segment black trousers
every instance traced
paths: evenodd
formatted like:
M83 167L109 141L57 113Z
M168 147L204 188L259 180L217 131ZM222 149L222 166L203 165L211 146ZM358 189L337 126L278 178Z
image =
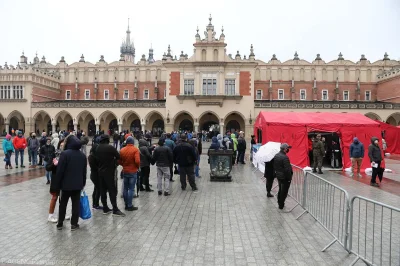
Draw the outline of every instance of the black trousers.
M268 175L266 178L266 189L268 193L270 193L272 189L273 184L275 177L274 175Z
M195 179L194 166L190 166L182 167L184 166L179 166L179 170L181 186L182 189L186 189L187 184L186 177L187 175L189 182L189 183L193 190L193 188L197 188L195 183Z
M117 190L116 183L114 179L114 176L107 177L103 177L99 176L99 180L101 197L101 201L103 205L103 209L107 209L108 208L107 201L107 191L109 195L109 197L113 208L113 212L118 210L117 201Z
M171 164L169 168L170 168L170 180L174 179L173 178L173 164Z
M141 186L142 188L144 184L145 185L145 189L148 190L150 189L149 179L150 171L150 166L143 166L145 167L141 167L141 172L140 176L141 182Z
M381 167L381 161L375 163L379 164L377 168L372 167L372 172L371 183L376 183L376 179L377 175L381 183L383 176L383 169Z
M94 189L92 195L92 205L95 206L99 206L99 202L101 194L100 191L99 179L100 178L91 176L91 179L94 185Z
M81 191L80 190L68 191L62 190L61 193L60 201L59 206L59 210L58 225L62 225L65 218L67 206L69 199L70 198L71 198L72 204L72 210L71 225L76 225L78 224L80 208L80 195Z
M285 201L288 195L288 192L291 184L291 180L285 179L278 179L279 186L278 199L278 204L280 209L284 209L283 208L285 204Z

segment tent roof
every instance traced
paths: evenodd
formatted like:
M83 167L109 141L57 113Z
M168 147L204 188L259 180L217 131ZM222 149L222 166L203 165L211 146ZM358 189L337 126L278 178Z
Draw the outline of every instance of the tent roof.
M382 122L378 120L373 120L380 124L383 129L389 129L387 128L394 129L399 129L399 127L394 126L390 124L388 124L384 122Z
M287 126L303 126L313 124L325 125L330 124L328 125L344 126L342 125L351 126L376 127L380 124L361 114L357 113L334 113L320 112L316 113L310 112L271 112L261 111L258 116L256 122L256 126L259 126L267 124L271 125L280 126L286 125Z

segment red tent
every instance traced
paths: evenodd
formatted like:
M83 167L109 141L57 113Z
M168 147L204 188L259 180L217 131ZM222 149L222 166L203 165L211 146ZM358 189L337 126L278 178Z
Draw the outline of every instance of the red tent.
M308 132L328 132L337 133L340 139L340 145L342 149L343 168L347 168L351 166L349 151L350 144L356 136L364 144L365 150L365 155L362 166L363 169L370 167L370 162L368 158L368 148L372 137L377 137L381 140L381 129L378 123L361 114L355 113L318 113L278 112L271 112L261 111L256 119L254 131L258 138L258 133L262 133L262 140L263 144L272 141L284 143L288 143L292 148L288 155L292 163L301 167L310 166L308 154Z
M387 146L386 152L393 154L400 154L400 128L398 127L393 126L389 124L376 120L380 125L382 131L385 131L385 139Z

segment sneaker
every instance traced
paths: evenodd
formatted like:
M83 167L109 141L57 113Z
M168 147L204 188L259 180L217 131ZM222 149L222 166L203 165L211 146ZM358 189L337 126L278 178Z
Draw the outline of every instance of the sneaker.
M357 176L360 178L362 178L362 175L359 173Z
M63 224L57 224L56 228L57 226L57 230L62 230L63 228Z
M140 187L139 191L145 191L145 188L141 187Z
M125 214L120 211L121 210L117 210L112 212L114 213L111 215L121 217L125 217Z
M29 165L31 165L31 162L29 162Z
M103 207L101 206L94 206L93 204L92 209L99 210L103 210Z
M158 195L162 195L162 191L158 191Z
M372 183L371 181L370 185L375 187L379 187L379 184L375 183Z
M8 169L8 165L7 166L6 164L5 169Z
M350 177L353 177L355 175L352 173L351 172Z
M170 182L175 182L175 180L171 179L170 178Z
M274 195L270 193L267 193L267 197L274 197Z
M140 196L136 194L132 197L134 198L138 198Z
M72 218L70 216L66 215L65 218L65 220L70 220Z
M185 191L186 189L186 187L181 187L182 191Z
M155 191L149 188L144 191L148 192L152 192Z
M314 169L313 168L312 173L317 173L316 169Z
M126 207L125 210L128 211L133 211L138 210L138 207L137 207L131 206L133 207ZM126 215L122 213L124 217Z
M107 207L105 209L103 206L103 214L106 215L113 213L112 212L112 210Z
M75 225L71 225L71 231L74 231L79 229L80 228L79 224Z
M192 188L192 191L198 191L198 189L199 188L196 187Z
M323 174L323 172L321 171L319 171L318 174Z
M10 164L9 169L13 169L13 168Z
M25 166L23 165L20 166L23 168L25 168Z
M18 168L18 166L17 164L15 168Z
M169 196L172 195L168 192L164 192L164 196Z
M46 185L49 185L50 183L49 179L48 181L47 179Z
M48 222L55 223L59 222L58 221L58 219L57 218L53 216L49 216L48 218Z

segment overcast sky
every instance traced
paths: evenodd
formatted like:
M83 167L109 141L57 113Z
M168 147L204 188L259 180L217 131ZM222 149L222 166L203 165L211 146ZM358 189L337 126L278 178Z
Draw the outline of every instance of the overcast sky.
M56 64L63 55L68 65L77 62L83 53L86 61L96 63L103 54L107 62L119 61L119 47L124 38L128 20L130 17L130 26L136 49L136 60L139 60L142 54L148 55L148 49L152 43L156 59L160 59L170 43L173 54L179 56L181 50L192 56L197 25L202 39L211 12L218 39L221 32L221 26L224 26L228 53L235 55L239 49L241 56L249 54L250 44L254 45L256 58L267 62L275 52L279 60L284 61L292 58L296 50L300 58L312 62L318 52L326 62L336 59L340 51L347 60L358 61L361 54L365 54L367 59L373 62L382 58L387 51L391 59L400 60L400 0L337 0L333 1L315 0L286 0L260 0L256 1L230 0L175 1L155 0L141 1L131 0L97 1L79 0L60 1L30 0L0 0L1 35L0 48L0 64L16 64L23 50L31 62L37 50L40 59L44 54L48 62Z

